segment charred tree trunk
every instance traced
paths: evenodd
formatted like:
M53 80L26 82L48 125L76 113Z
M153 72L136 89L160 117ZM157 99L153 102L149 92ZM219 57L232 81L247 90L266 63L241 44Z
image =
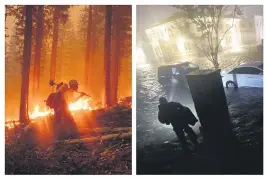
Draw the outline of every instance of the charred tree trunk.
M115 17L115 24L116 22L115 33L116 33L115 36L116 37L115 42L116 40L115 48L115 52L113 66L114 73L113 74L114 79L113 82L115 82L111 85L114 87L112 95L112 102L111 104L113 105L117 103L118 84L119 76L119 63L120 59L121 37L121 20L119 10L118 8Z
M44 7L45 6L41 5L38 7L37 20L36 37L35 54L34 69L33 86L34 86L33 91L33 96L34 100L36 98L36 94L39 93L40 72L41 50L42 52L43 37L44 19Z
M110 107L111 105L110 86L110 68L111 60L110 62L111 42L111 30L112 12L112 7L111 5L107 5L106 8L105 26L105 40L104 45L105 45L104 49L104 53L105 59L104 57L105 81L105 103L107 107Z
M89 69L90 65L91 51L91 42L92 38L91 40L92 28L92 7L93 6L89 5L88 13L88 17L87 32L87 43L86 48L85 61L84 82L86 90L88 90L89 80Z
M93 66L95 64L97 57L96 53L97 47L97 21L92 19L92 23L91 30L92 31L91 36L91 60L90 65ZM92 67L90 71L90 68L89 71L89 76L91 77L91 81L94 82L95 80L95 76L97 76L98 74L95 75L95 71ZM97 12L96 14L97 8L92 7L92 15L93 17L97 16ZM92 90L89 91L92 92Z
M6 20L8 15L7 14L7 6L4 7L6 7L5 10L6 10L5 15L5 23L6 25Z
M30 68L31 50L31 46L32 26L32 6L26 6L26 19L24 35L24 50L22 68L22 84L21 89L20 108L20 118L19 118L21 123L26 123L30 122L29 116L28 113L28 105L29 85L29 76Z
M57 49L59 33L59 21L60 9L58 8L61 8L57 6L54 11L53 18L54 27L53 28L53 36L52 47L52 51L50 65L50 79L51 79L55 80L56 74L56 63L57 53Z
M5 38L8 38L7 31L8 27L7 29L7 26L6 22L8 14L7 13L7 7L9 6L4 6L6 7L5 10L6 10L5 15ZM7 45L5 45L5 56L7 56Z

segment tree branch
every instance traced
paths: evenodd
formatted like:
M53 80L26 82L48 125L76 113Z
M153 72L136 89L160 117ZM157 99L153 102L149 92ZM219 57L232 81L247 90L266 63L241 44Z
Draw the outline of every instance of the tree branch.
M219 41L217 45L217 47L218 49L220 45L222 40L223 40L225 35L226 35L227 31L228 33L232 27L233 27L236 13L237 7L236 5L233 13L232 22L232 24L224 33L222 37Z

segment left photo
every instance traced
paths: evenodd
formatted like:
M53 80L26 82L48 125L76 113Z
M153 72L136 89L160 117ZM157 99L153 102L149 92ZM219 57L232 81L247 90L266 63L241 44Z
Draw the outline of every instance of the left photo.
M5 175L62 174L82 174L87 175L124 174L128 175L132 174L132 68L132 5L9 5L5 5L5 171Z

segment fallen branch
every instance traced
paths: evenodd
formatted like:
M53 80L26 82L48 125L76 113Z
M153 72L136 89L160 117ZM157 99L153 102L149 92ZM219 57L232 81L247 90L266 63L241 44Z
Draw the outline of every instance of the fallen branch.
M78 129L79 133L81 132L82 133L89 133L91 132L96 133L111 132L126 131L131 131L132 128L130 127L120 127L114 128L108 127L105 127L101 128L94 128L92 129L88 128L84 128Z
M68 144L83 143L87 142L85 143L97 142L101 142L110 140L114 139L112 140L123 139L131 139L132 135L132 132L128 132L128 133L109 134L109 135L94 137L89 137L80 139L76 139L61 141L53 142L56 144L61 143Z

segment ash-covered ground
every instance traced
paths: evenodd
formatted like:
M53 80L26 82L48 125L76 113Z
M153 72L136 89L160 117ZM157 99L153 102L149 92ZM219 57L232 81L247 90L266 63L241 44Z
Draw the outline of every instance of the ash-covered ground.
M74 139L56 140L50 139L51 135L49 130L42 128L46 126L42 120L34 122L29 131L21 132L20 137L12 130L6 130L5 161L5 173L9 175L11 174L36 175L61 175L66 174L77 175L96 175L117 174L119 175L124 174L128 175L132 173L132 146L131 138L132 132L131 128L132 120L131 108L126 107L114 108L110 110L100 110L96 112L89 122L84 122L83 127L78 128L80 139ZM90 127L86 124L91 124L91 127Z

